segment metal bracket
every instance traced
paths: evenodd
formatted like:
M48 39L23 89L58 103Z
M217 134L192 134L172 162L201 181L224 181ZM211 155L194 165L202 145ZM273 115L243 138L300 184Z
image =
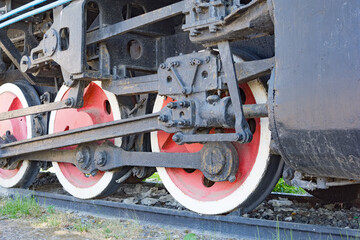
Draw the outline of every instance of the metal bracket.
M209 45L215 45L220 41L238 39L249 39L261 36L272 34L274 30L274 27L272 22L268 5L266 0L253 0L246 4L241 4L239 0L234 1L216 0L212 1L200 0L186 0L184 13L186 16L186 23L183 27L183 31L190 31L190 40L195 43L199 43Z
M31 73L39 71L41 68L50 64L50 62L55 62L60 65L67 86L72 86L73 82L71 76L75 74L79 74L84 72L85 52L85 28L84 24L86 0L76 0L60 11L54 11L54 22L50 29L45 34L38 46L31 51L30 56L23 56L21 60L21 71L25 73Z
M212 33L216 33L221 27L224 23L224 17L228 14L228 10L225 5L225 1L221 0L208 1L200 0L186 0L186 6L185 4L186 9L185 14L186 12L186 24L182 26L184 31L189 31L191 37L195 37L200 34L202 30L207 30Z
M158 72L159 85L158 83L159 94L167 96L176 95L188 95L201 92L220 89L222 87L220 83L219 85L218 70L219 62L216 54L209 50L201 52L195 52L190 54L177 56L177 57L168 58L165 63L160 64Z
M0 47L10 59L17 68L20 69L20 65L21 55L20 53L15 46L11 41L7 35L5 30L1 29L3 30L0 30ZM26 73L24 73L22 72L23 77L30 83L34 85L35 85L35 80L30 76Z
M230 43L228 41L224 41L219 43L218 44L220 55L222 62L222 66L225 76L225 80L227 84L230 95L233 108L235 115L235 126L236 134L238 134L238 141L242 143L249 143L252 139L252 133L247 122L245 118L241 100L237 77L233 59L232 52L230 47Z

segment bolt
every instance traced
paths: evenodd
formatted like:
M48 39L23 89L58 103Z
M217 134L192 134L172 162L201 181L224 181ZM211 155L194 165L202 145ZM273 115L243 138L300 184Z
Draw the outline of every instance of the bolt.
M181 101L183 102L179 102L179 106L184 108L188 108L190 106L190 102L188 101Z
M178 122L179 127L180 126L185 126L185 121L181 120Z
M92 170L90 174L93 176L97 175L98 171L99 170L93 170L93 172Z
M243 134L239 134L238 132L237 137L237 141L241 142L245 139L244 138Z
M10 136L11 134L11 133L8 129L6 132L6 136Z
M171 102L167 104L167 107L171 109L176 109L177 107L177 103L173 102Z
M40 98L41 102L47 102L48 100L48 96L44 94L45 95L41 95Z
M230 177L229 175L228 181L232 183L236 181L236 176L235 175L231 175Z
M201 63L201 61L197 59L192 59L190 63L192 66L196 65L200 65Z
M67 100L66 98L65 105L69 107L72 106L74 101L73 98L68 98Z
M47 39L48 37L47 33L46 35L45 33L44 38Z
M84 158L85 158L82 152L80 150L78 153L77 151L76 158L77 162L79 163L83 163L84 162Z
M98 166L103 166L105 165L107 161L106 152L102 151L103 152L97 152L95 155L95 161Z
M172 67L179 67L180 65L180 63L176 61L177 62L171 62L170 65Z
M164 63L160 64L160 68L163 69L167 68L166 67L166 65L167 64Z
M169 121L168 120L167 127L173 127L177 125L177 122L175 121L171 121L173 120Z
M211 59L208 55L205 60L206 63L209 63Z
M159 121L162 122L167 122L168 120L168 116L166 115L160 115L158 118Z
M178 123L179 126L189 126L190 124L191 123L187 120L180 120Z
M181 138L180 134L175 134L172 138L173 141L177 143L181 141L182 138Z

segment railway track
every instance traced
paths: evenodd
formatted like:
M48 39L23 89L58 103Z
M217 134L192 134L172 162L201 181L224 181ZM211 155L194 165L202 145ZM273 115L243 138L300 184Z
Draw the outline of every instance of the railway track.
M47 192L18 189L8 189L0 188L0 195L12 197L19 196L21 197L34 196L41 205L51 205L64 209L85 212L89 214L98 215L109 217L117 217L125 219L135 219L139 221L155 224L172 226L178 228L188 228L194 231L205 231L216 232L217 235L248 239L349 239L359 239L360 235L360 231L355 229L341 228L279 221L275 221L242 217L239 210L227 215L219 216L209 216L197 214L186 210L182 211L159 207L153 207L103 200L81 200L68 195ZM281 196L288 198L292 196L286 195L274 194L269 197L274 198ZM304 201L311 201L311 198L305 197ZM296 199L301 198L298 195Z

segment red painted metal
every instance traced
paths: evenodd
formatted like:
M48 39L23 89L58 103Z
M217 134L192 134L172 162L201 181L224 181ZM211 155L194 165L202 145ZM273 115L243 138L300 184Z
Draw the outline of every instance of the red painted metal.
M13 136L18 140L22 140L27 139L27 132L26 117L22 117L3 121L0 122L0 134L1 136L5 135L7 131L10 131ZM0 112L6 112L23 108L22 104L19 98L14 94L10 92L5 92L0 95ZM0 169L0 178L6 179L10 179L16 175L20 166L16 169L12 170L8 170Z
M255 163L259 148L260 140L260 119L255 119L256 125L256 129L254 133L252 142L248 144L233 143L239 156L239 168L236 176L237 180L233 183L227 182L217 182L209 187L205 186L204 181L204 176L201 171L197 170L191 173L183 169L169 168L167 170L168 174L175 185L187 195L194 199L201 201L214 201L222 199L228 196L241 186L249 175ZM168 133L158 131L158 143L161 152L199 152L202 148L202 144L191 144L177 145L172 139L173 134L168 134ZM254 97L250 89L247 85L240 85L246 96L246 100L245 104L255 104L256 102ZM173 99L167 98L163 104L163 108ZM224 132L234 132L232 129L228 129Z
M101 87L94 83L92 83L84 90L84 106L79 109L66 109L57 111L54 124L54 132L60 132L101 123L113 121L114 119L112 112L107 108L108 104L108 99ZM59 166L64 176L75 186L81 188L88 188L95 185L101 178L104 174L104 172L99 172L94 176L88 176L81 172L77 167L72 164L66 163L58 163ZM67 91L62 98L62 101L68 97L69 91ZM77 146L71 146L66 149L73 149Z

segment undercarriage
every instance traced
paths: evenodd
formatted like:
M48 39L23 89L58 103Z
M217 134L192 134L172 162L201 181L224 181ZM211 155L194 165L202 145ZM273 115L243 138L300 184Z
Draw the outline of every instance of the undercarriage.
M302 187L318 195L349 185L356 194L360 190L359 159L359 119L351 104L343 109L343 126L330 114L334 110L323 101L329 98L324 93L335 91L329 72L339 76L331 70L337 57L345 62L354 61L358 55L345 57L334 50L350 51L358 42L346 28L332 32L334 37L328 38L327 28L317 36L296 36L297 30L310 22L294 22L295 31L289 28L290 12L297 19L308 14L295 13L295 7L279 0L221 0L147 1L143 0L63 1L20 1L2 0L0 6L0 135L0 185L4 187L28 187L36 176L40 168L46 169L52 166L60 182L69 193L79 198L89 199L109 195L129 178L145 179L157 170L166 187L176 200L191 210L204 214L217 214L226 213L238 207L245 212L252 210L269 194L281 175L287 183ZM337 11L335 6L325 6L319 0L311 7L326 11L325 19L337 14L339 18L360 21L359 17L349 17L343 12L360 10L360 3L353 2L342 11ZM344 75L344 67L338 70L348 87L340 91L352 94L360 89L353 75L359 72L355 65ZM302 56L301 52L312 43L317 46L325 40L328 48ZM319 63L318 57L326 62L320 72L311 67ZM342 137L341 147L336 147L335 129ZM317 52L332 54L325 57ZM294 5L299 6L302 1L295 1ZM345 105L342 100L336 107ZM315 118L322 123L312 123ZM315 16L315 22L323 19ZM304 96L297 94L302 89ZM303 34L310 30L303 28ZM318 85L313 81L316 75Z

